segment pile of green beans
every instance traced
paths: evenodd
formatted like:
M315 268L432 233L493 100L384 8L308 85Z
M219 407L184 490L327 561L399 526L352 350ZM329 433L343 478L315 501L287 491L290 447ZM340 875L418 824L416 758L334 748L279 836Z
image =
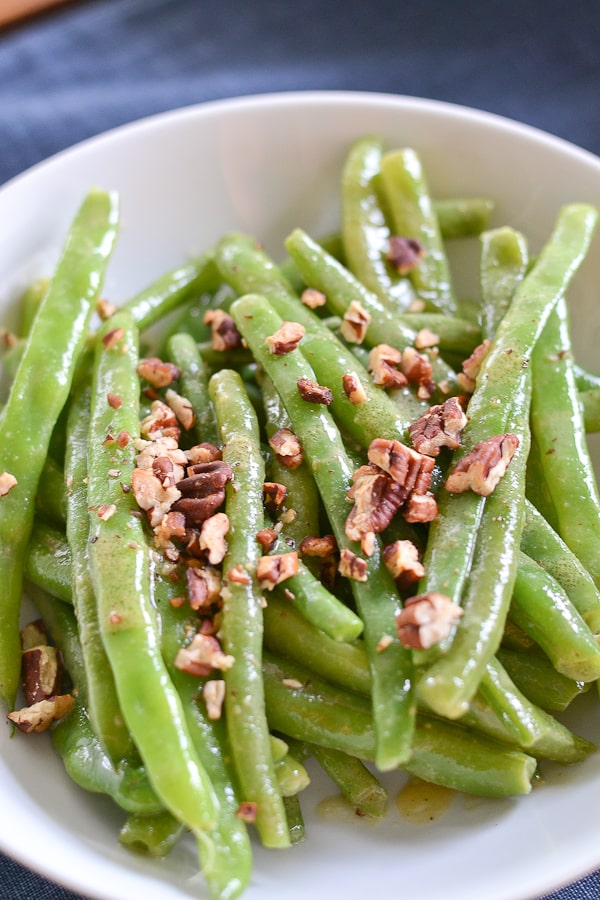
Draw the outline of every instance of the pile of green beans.
M591 243L598 211L582 202L562 207L531 262L526 237L506 223L493 224L495 202L487 197L433 198L418 153L411 148L389 150L374 136L351 145L340 172L340 232L321 239L298 228L282 239L280 263L263 251L259 236L230 232L188 264L166 273L118 308L98 300L119 227L117 197L95 189L82 201L53 276L35 281L22 297L20 330L6 341L4 368L10 384L0 414L0 696L16 728L28 732L39 702L22 696L21 596L26 590L65 669L42 702L53 707L57 695L69 697L69 709L44 723L68 773L83 789L108 796L122 810L121 844L152 856L165 856L186 832L193 838L212 900L239 897L252 879L252 839L281 850L304 838L303 805L313 803L306 760L321 770L359 815L384 819L389 798L380 773L398 772L398 790L407 774L459 791L495 798L528 794L547 762L566 766L584 761L597 747L565 725L563 713L600 685L600 500L585 435L600 428L600 378L575 363L569 332L569 285ZM447 399L456 398L466 417L458 438L427 460L432 482L422 492L436 511L422 518L405 514L412 486L388 515L393 477L372 460L378 442L423 461L412 445L413 424L421 416L439 417ZM448 478L487 440L514 435L517 447L493 488L449 489ZM431 644L419 624L408 642L401 625L413 599L441 595L458 613ZM354 479L366 472L387 484L369 512L377 521L360 541L348 525ZM479 297L462 299L454 288L450 243L468 239L479 243ZM387 567L388 549L409 541L419 565L409 583ZM396 379L387 387L374 378L373 353L395 352ZM424 375L417 384L402 364L416 353ZM204 523L227 525L215 546L205 537ZM224 476L222 489L203 479L216 465ZM391 252L398 240L412 256L407 266ZM202 600L193 586L202 577L214 587ZM287 576L265 580L263 564ZM152 479L151 500L138 485ZM193 655L208 642L212 656ZM152 366L169 377L152 381Z

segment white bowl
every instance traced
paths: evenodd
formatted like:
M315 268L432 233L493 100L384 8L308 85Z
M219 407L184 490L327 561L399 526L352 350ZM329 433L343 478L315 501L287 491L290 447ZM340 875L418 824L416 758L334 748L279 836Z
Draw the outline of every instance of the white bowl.
M274 95L212 103L150 118L90 140L37 166L0 189L0 221L4 222L0 267L0 321L7 322L12 301L35 276L49 272L75 210L91 184L120 191L123 227L103 295L121 302L162 273L210 245L227 229L242 229L258 237L274 254L282 255L281 239L298 224L317 236L337 225L339 212L338 188L341 163L352 139L378 133L391 148L409 144L420 152L435 196L484 193L498 200L494 223L510 223L527 233L534 253L548 235L560 204L581 199L600 205L600 160L568 143L495 116L433 101L374 94L324 92ZM304 799L308 839L290 852L267 852L256 847L255 870L246 900L303 900L307 896L326 896L331 900L361 900L373 891L384 900L401 896L410 900L514 900L540 895L600 865L600 833L596 812L600 804L600 759L591 757L584 765L563 771L522 799L498 802L456 798L450 810L425 827L410 823L392 807L385 822L377 826L319 815L315 805L334 790L318 776ZM7 853L63 884L95 898L169 900L207 896L196 870L194 849L185 842L162 864L134 857L116 843L119 815L104 798L85 794L69 782L45 738L9 737L8 728L0 729L0 846ZM597 351L600 257L597 240L571 291L576 350L581 361L593 367ZM459 290L475 291L474 264L457 273ZM597 708L586 734L600 739Z

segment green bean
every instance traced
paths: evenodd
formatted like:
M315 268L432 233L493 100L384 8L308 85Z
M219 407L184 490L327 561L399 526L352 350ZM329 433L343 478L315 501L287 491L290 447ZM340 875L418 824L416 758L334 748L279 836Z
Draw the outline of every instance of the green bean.
M285 797L283 799L290 839L292 844L296 844L302 841L305 836L305 826L298 794L293 796Z
M282 319L299 322L305 329L303 352L310 353L310 362L318 381L330 387L334 396L332 409L342 428L362 446L368 446L374 436L396 438L403 434L408 426L423 410L423 406L410 392L403 392L403 397L394 403L382 389L375 385L367 371L359 363L353 352L342 344L313 313L294 296L272 261L250 238L232 232L222 239L217 246L217 261L223 276L239 294L256 293L264 296ZM344 392L342 378L347 372L356 374L366 394L366 402L353 405Z
M67 525L66 532L72 568L70 588L77 620L88 689L87 710L94 732L111 759L116 763L131 752L131 738L117 695L114 678L102 639L97 606L89 565L88 439L90 431L91 385L82 381L71 395L68 418L64 476L67 489ZM115 469L110 477L114 481L121 476L120 469Z
M275 770L280 792L283 797L293 796L299 793L309 785L310 781L308 773L303 765L288 752L283 758L275 763Z
M381 186L390 211L391 227L394 235L417 240L424 250L424 255L409 273L409 277L418 298L424 301L427 308L451 315L457 313L457 306L451 282L450 270L442 240L439 225L419 156L414 150L407 148L384 154L381 160Z
M55 424L66 400L79 354L84 345L89 319L102 284L104 273L115 239L118 215L115 196L94 190L85 199L72 225L54 276L33 324L0 421L0 472L13 476L16 485L1 499L0 534L0 580L3 586L3 596L0 605L0 696L8 706L12 706L18 685L20 664L20 648L18 622L21 597L24 558L34 516L34 499Z
M218 273L214 264L212 251L208 251L189 263L177 267L162 275L155 281L123 304L121 308L129 313L140 331L143 331L183 304L189 299L195 300L203 294L215 291L219 285Z
M24 292L20 298L18 303L21 316L19 331L19 336L23 338L27 338L30 332L41 303L47 291L49 284L49 279L45 278L40 278L33 281Z
M383 148L381 141L372 136L357 141L351 146L343 167L341 185L343 251L347 266L362 283L396 311L408 309L415 298L408 279L400 278L385 259L389 238L389 231L380 201L377 184L380 173Z
M25 573L29 579L55 597L67 603L72 603L71 586L71 555L63 533L38 519L34 524L26 553L25 564Z
M586 391L600 388L600 375L592 372L582 366L575 361L572 362L573 370L577 387L579 391Z
M36 499L36 504L43 516L56 526L64 526L66 519L66 495L62 468L48 455L45 462L38 484Z
M538 706L546 710L560 712L564 711L574 699L589 688L589 684L568 678L557 671L545 655L521 651L502 646L497 653L497 657L519 690L530 700Z
M301 666L265 653L263 665L267 711L272 727L298 740L337 750L371 762L375 755L375 741L368 700L328 685ZM419 716L412 755L402 768L411 774L431 782L475 794L500 797L529 792L536 765L534 758L520 751L513 750L455 724L425 716Z
M480 239L481 249L480 272L481 296L481 320L483 337L493 338L500 322L507 311L517 288L522 281L528 265L528 253L526 240L517 230L506 226L482 233Z
M216 823L211 832L212 846L202 859L202 869L211 897L225 900L239 895L249 883L252 864L252 855L247 826L237 814L240 801L232 765L224 719L210 719L201 696L206 679L200 679L176 667L177 653L187 642L198 626L198 618L188 605L175 606L170 602L181 590L180 583L157 573L155 584L157 602L161 626L161 644L163 656L170 676L182 702L187 726L195 749L209 777L219 802Z
M600 588L600 559L597 551L600 538L600 499L587 444L582 416L571 359L571 349L566 301L562 298L547 323L532 357L533 387L532 414L532 430L539 447L542 470L556 511L559 532L564 541L579 558Z
M509 616L512 621L534 639L549 657L557 671L574 680L586 682L600 677L600 645L557 581L539 565L521 553Z
M337 786L342 794L359 815L379 819L383 818L386 812L388 797L387 792L373 773L357 758L333 749L321 747L315 744L308 747L321 767Z
M162 811L153 815L145 815L133 814L129 815L119 831L119 842L124 846L133 851L154 857L162 858L168 855L182 835L185 829L181 822L168 812Z
M130 316L122 312L114 315L101 329L98 336L93 385L88 464L88 500L90 508L89 564L97 603L101 635L112 670L123 714L157 793L167 809L188 826L197 840L202 855L211 845L210 832L215 824L218 805L212 786L192 744L181 703L162 660L150 578L149 549L133 493L122 489L121 484L131 484L136 452L135 439L139 434L138 406L139 382L137 375L137 333ZM131 439L122 447L106 436L127 433ZM114 408L107 400L108 395L120 396L122 402ZM109 474L116 468L121 472L118 480Z
M433 201L434 210L443 240L447 240L477 235L484 231L488 226L490 218L495 208L495 201L488 197L474 196L443 199L437 199Z
M208 394L208 376L206 368L195 341L191 336L184 333L178 333L171 336L167 341L168 356L181 372L180 381L183 394L191 403L195 418L194 432L198 441L218 444L217 430L214 410Z
M525 506L525 520L521 543L521 550L533 559L558 581L579 613L594 634L600 633L600 593L589 573L580 561L532 504L526 501Z
M550 493L549 486L546 481L542 465L541 452L534 435L532 435L526 475L526 499L543 517L556 533L559 528L558 516Z
M262 488L264 481L264 465L261 455L257 420L239 375L231 370L222 370L211 377L209 390L215 409L224 458L234 472L234 482L228 485L225 510L229 519L228 552L222 568L228 591L224 599L221 629L225 651L234 657L234 665L225 672L226 692L225 706L232 752L243 799L257 804L256 824L264 845L271 847L286 847L289 843L285 812L278 787L271 754L260 672L263 628L260 595L254 572L261 552L256 536L263 526ZM248 583L228 581L228 574L239 565L248 573Z
M265 339L281 326L281 320L265 299L256 295L249 295L234 302L230 310L237 326L252 349L255 356L276 385L314 476L340 549L344 548L355 554L361 552L358 543L349 540L345 532L345 523L348 513L347 495L353 469L340 434L327 409L320 404L310 404L302 399L297 388L298 379L305 376L314 381L314 373L298 349L281 357L271 353ZM412 688L410 655L396 637L395 617L399 607L399 600L393 581L382 561L380 548L378 544L367 564L367 581L351 580L352 590L364 628L365 641L373 678L373 707L378 739L377 764L382 770L396 767L410 752L412 727L414 723L414 694ZM383 653L380 649L383 635L393 638Z

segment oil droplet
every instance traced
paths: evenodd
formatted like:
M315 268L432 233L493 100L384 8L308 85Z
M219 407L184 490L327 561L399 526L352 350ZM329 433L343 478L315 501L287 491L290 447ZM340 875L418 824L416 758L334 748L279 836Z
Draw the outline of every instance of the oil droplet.
M436 820L446 813L452 804L455 794L452 789L427 782L417 778L411 778L396 796L396 804L399 811L404 818L415 824L425 824Z

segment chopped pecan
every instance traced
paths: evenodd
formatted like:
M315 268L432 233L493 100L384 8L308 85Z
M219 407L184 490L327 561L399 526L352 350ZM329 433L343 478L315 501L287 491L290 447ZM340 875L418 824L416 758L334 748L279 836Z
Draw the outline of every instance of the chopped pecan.
M414 347L418 350L428 349L437 346L439 343L440 339L439 335L426 328L422 328L416 334L414 342Z
M303 304L312 309L314 309L325 305L326 301L326 295L322 292L313 288L306 288L302 293L300 298Z
M388 473L392 479L404 487L407 493L414 492L423 494L430 488L432 471L435 464L433 458L424 455L396 440L389 440L381 438L376 438L371 443L368 449L368 458L371 463Z
M108 403L111 408L118 409L122 406L122 398L118 395L114 393L110 392L106 394Z
M328 534L323 536L307 536L301 542L299 548L300 553L307 556L323 558L331 555L337 552L337 542L333 534Z
M158 389L170 386L175 381L179 379L181 373L178 367L170 362L166 362L156 357L151 357L140 360L137 369L138 375L154 387Z
M328 387L320 385L316 382L306 377L301 377L297 382L298 390L303 400L313 403L322 404L329 406L333 401L333 396L332 391Z
M473 393L476 385L476 380L482 365L490 349L492 344L491 340L486 338L474 349L472 353L462 364L462 372L457 375L457 381L462 390L468 393Z
M295 550L286 553L269 556L262 556L258 561L256 569L256 574L261 588L267 590L271 590L278 584L298 573L298 554Z
M242 337L235 324L233 318L222 310L218 309L207 311L204 316L204 323L211 325L211 340L212 348L217 351L226 351L242 347Z
M364 341L369 323L371 319L370 313L357 301L352 300L344 314L340 330L341 334L347 342L360 344Z
M115 514L116 510L116 504L103 504L98 507L97 512L97 517L103 521L108 521Z
M221 679L208 679L203 687L203 696L207 711L207 715L210 720L217 720L221 718L222 709L225 698L226 686L225 681Z
M125 330L120 327L119 328L113 329L104 334L102 338L102 342L106 350L112 350L118 345L125 335Z
M250 801L242 801L239 805L235 815L244 822L248 824L252 824L256 821L257 813L257 806L256 802Z
M219 602L222 583L220 571L210 566L187 566L186 571L186 581L189 603L193 610L206 610Z
M431 363L425 355L420 353L413 347L409 346L403 351L400 368L409 383L417 386L417 395L419 399L429 399L435 391L436 386L432 376L433 372Z
M22 656L22 676L24 696L28 706L56 695L60 687L62 672L61 660L57 650L54 646L40 645L23 651Z
M179 650L175 659L175 667L197 677L205 677L215 670L225 671L231 668L235 661L233 656L224 653L219 642L216 637L197 632L188 646Z
M302 463L303 459L302 448L300 442L294 433L289 428L281 428L270 437L268 442L275 453L279 462L285 467L291 469L296 468Z
M451 493L460 493L470 489L483 496L489 496L493 491L506 470L519 444L519 438L511 433L496 435L481 442L474 447L459 461L447 477L445 488Z
M182 396L170 387L165 394L165 399L168 405L174 411L177 420L186 431L189 431L195 423L195 416L191 402L186 398Z
M0 474L0 497L7 495L11 489L15 487L18 483L18 482L14 475L5 471Z
M180 492L176 486L170 486L164 487L160 480L149 469L135 468L132 475L132 485L137 504L142 509L148 513L152 527L158 526L163 518L169 511L174 503L181 497Z
M467 418L457 397L451 397L442 404L433 406L408 427L409 435L413 445L417 452L433 457L438 456L441 448L445 446L451 449L457 449L460 445L461 433L467 422Z
M350 540L362 541L371 533L380 533L389 525L397 511L407 498L408 492L380 468L375 465L365 465L358 468L353 474L353 483L346 497L354 503L345 523L345 533Z
M251 579L248 573L240 563L230 569L227 574L227 577L230 582L236 584L250 584Z
M225 462L221 460L216 460L206 463L198 463L188 467L188 475L177 483L177 487L184 497L204 498L224 489L227 483L232 480L233 474L231 467Z
M135 444L140 451L136 457L137 468L148 469L163 483L167 486L175 484L184 477L187 460L186 454L179 448L176 440L172 437L158 438L154 441L141 441Z
M407 382L406 376L396 367L401 363L402 355L400 351L386 344L379 344L370 351L368 359L368 370L372 375L374 383L385 388L398 388L406 386Z
M200 525L216 513L225 501L225 491L223 488L203 497L187 496L181 497L172 504L173 511L181 512L185 517L187 527L191 529Z
M279 329L273 335L266 337L266 342L271 352L275 355L284 355L296 349L305 334L305 328L300 323L289 321L284 321Z
M365 402L367 398L366 392L356 373L345 373L342 377L343 388L346 395L352 404L359 404Z
M46 627L42 619L37 619L24 626L20 633L22 649L25 651L35 647L48 645Z
M399 639L406 647L418 649L427 649L447 637L464 612L462 608L453 603L446 595L436 592L432 592L412 597L405 601L403 608L396 618Z
M102 298L97 301L96 306L96 311L101 320L105 321L113 315L117 311L118 307L110 302L104 298Z
M202 442L185 451L185 455L189 464L192 465L200 463L212 462L222 458L222 450L209 442Z
M367 562L359 557L347 548L342 548L338 568L339 573L343 576L359 581L364 582L368 580L368 566Z
M400 275L406 275L419 265L426 252L422 244L416 239L402 236L392 235L389 240L389 246L387 254L387 258Z
M160 481L163 486L167 486L174 485L183 478L183 472L180 473L180 467L176 470L175 465L170 457L166 456L159 456L153 458L152 465L152 472Z
M227 543L225 539L229 529L229 520L227 515L223 512L219 512L207 519L202 523L200 536L200 548L207 552L208 561L213 565L217 565L221 563L227 551Z
M7 718L14 723L19 730L25 733L40 733L45 731L56 721L64 717L72 710L75 701L71 694L65 694L42 700L29 706L9 713Z
M263 487L263 500L266 507L270 512L274 513L284 504L287 494L287 489L285 485L277 482L264 482Z
M278 534L276 530L271 528L263 528L256 534L256 539L265 552L270 552L274 547L277 540Z
M384 547L383 554L385 564L401 590L405 590L418 581L425 574L425 570L419 559L419 553L417 547L409 540L398 540Z
M155 440L159 438L171 437L178 441L180 437L181 432L174 412L167 404L160 400L155 400L151 405L150 413L141 420L140 427L141 436L151 440Z
M411 493L402 511L402 514L405 520L410 523L427 523L433 521L438 516L438 508L436 500L433 494L429 491L424 493Z

